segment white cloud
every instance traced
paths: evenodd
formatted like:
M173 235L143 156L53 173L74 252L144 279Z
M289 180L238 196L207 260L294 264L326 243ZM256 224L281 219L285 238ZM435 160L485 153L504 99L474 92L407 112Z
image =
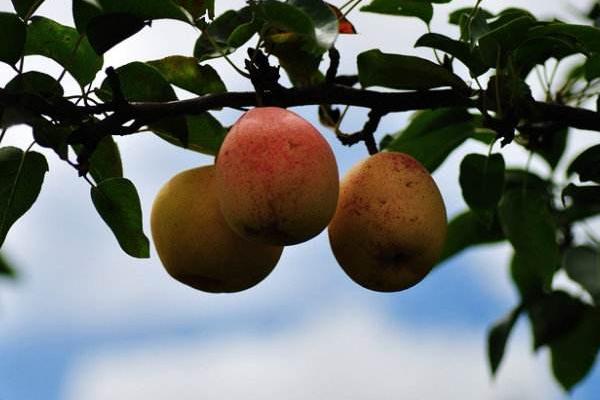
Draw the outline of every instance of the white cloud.
M313 319L274 334L260 336L242 333L206 340L199 338L185 342L164 342L124 349L108 349L84 355L72 367L64 388L64 400L129 399L142 398L147 400L171 398L185 399L284 399L288 400L313 399L471 399L558 398L559 394L548 373L545 355L536 359L522 348L528 347L525 339L518 334L511 343L507 358L496 381L492 382L489 376L481 334L445 326L426 330L401 323L391 325L384 316L370 309L346 303L323 309Z

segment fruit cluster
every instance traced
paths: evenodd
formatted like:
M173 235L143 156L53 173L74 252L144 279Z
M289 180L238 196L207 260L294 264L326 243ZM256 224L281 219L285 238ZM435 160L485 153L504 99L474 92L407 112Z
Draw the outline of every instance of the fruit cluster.
M403 290L421 281L439 258L446 236L446 214L442 198L435 183L426 169L417 161L408 155L396 152L383 152L372 156L353 167L340 185L335 157L328 143L311 124L292 112L277 107L260 107L247 112L234 124L221 147L214 166L205 166L181 172L164 185L155 199L151 217L152 236L159 256L168 273L178 281L200 290L210 292L235 292L247 289L262 281L275 267L285 246L307 241L328 227L331 248L338 262L350 278L365 288L386 292Z

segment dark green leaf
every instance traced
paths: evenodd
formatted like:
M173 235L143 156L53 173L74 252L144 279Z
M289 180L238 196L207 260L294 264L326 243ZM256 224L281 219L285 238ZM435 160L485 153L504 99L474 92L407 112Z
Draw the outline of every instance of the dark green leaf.
M555 35L537 36L537 35L527 39L516 48L512 53L513 63L519 70L519 75L523 78L527 76L536 65L543 65L550 59L561 60L571 55L582 52L582 46L572 37L560 34L553 34Z
M96 52L101 55L113 47L141 30L146 24L142 18L131 14L123 13L112 13L95 16L88 24L86 31L88 40Z
M449 86L462 90L466 90L466 84L457 76L443 67L423 58L396 54L386 54L376 49L359 54L357 58L358 70L360 83L363 87L376 86L386 87L395 89L418 90Z
M214 0L175 0L177 4L178 4L189 12L193 19L196 19L203 16L208 10L209 17L213 18L214 14Z
M159 130L155 130L155 133L165 140L175 145L193 150L203 154L216 155L228 131L209 113L207 112L199 115L190 116L186 118L189 135L188 140L188 146L183 146L178 139L167 132L162 132Z
M46 18L40 17L33 17L31 23L28 27L25 54L30 55L42 55L51 58L67 69L80 85L84 86L92 81L97 73L102 67L103 59L96 54L86 38L82 36L73 28L68 27Z
M388 144L387 150L408 153L418 160L431 172L438 168L452 151L458 147L468 138L473 134L473 126L471 122L464 122L426 132L418 136L401 135Z
M16 272L15 270L9 263L2 253L0 253L0 277L9 278L13 279L16 278Z
M503 63L507 55L521 43L526 39L529 28L534 24L535 20L528 16L523 16L513 19L483 35L479 40L480 50L482 58L485 64L490 67L496 67L499 62Z
M562 216L565 221L571 223L592 217L600 213L600 186L577 186L573 184L569 184L562 192L563 203L567 197L570 199L570 204L563 212Z
M287 0L287 3L297 8L307 14L312 21L314 28L314 36L318 46L323 52L326 51L332 47L338 35L339 29L337 18L329 6L323 0Z
M59 82L49 75L35 71L30 71L19 75L14 78L7 84L5 88L8 92L15 93L25 93L37 95L48 99L62 97L64 93L63 87Z
M519 190L523 191L528 190L535 191L545 199L547 204L552 197L552 182L545 180L533 173L528 171L515 169L507 169L505 173L505 191L508 192L514 190Z
M591 147L580 154L576 158L569 166L567 170L567 174L570 175L577 173L581 181L593 181L600 184L600 144Z
M448 21L451 24L455 25L459 25L462 18L468 17L472 14L474 9L471 7L466 7L454 11L450 13ZM478 7L476 15L478 15L485 19L489 19L493 17L493 14L486 10Z
M499 213L502 229L517 253L527 267L535 270L545 287L549 287L555 270L560 263L558 245L556 239L556 227L547 206L547 201L541 192L530 190L517 190L506 191L499 205Z
M526 135L528 143L527 147L544 158L551 168L555 169L565 150L568 136L568 128L562 127L551 126L527 129L522 129L521 133Z
M11 226L31 207L37 198L43 182L45 174L48 170L48 165L43 155L39 153L30 151L26 153L15 147L5 147L0 149L0 247L1 247Z
M35 141L40 146L53 149L61 159L66 160L68 156L68 149L67 138L72 133L72 129L68 127L54 125L43 119L33 126L33 133Z
M424 135L431 131L437 130L446 127L450 125L454 125L472 121L473 117L466 109L460 108L441 108L437 109L418 111L412 114L409 125L403 130L393 135L395 138L402 136L405 140L419 137Z
M427 24L429 24L433 15L433 8L430 2L415 0L372 0L370 4L362 7L361 11L371 12L390 15L405 16L410 16L419 18Z
M477 212L488 212L492 214L502 196L504 185L505 162L501 154L497 153L488 157L478 154L470 154L464 157L460 166L460 176L459 181L461 186L463 197L471 209Z
M504 235L496 218L489 225L485 222L474 213L470 211L468 211L457 216L451 220L448 226L447 238L440 262L453 256L470 246L497 242L504 239Z
M202 95L210 93L222 93L226 91L225 85L215 70L210 65L200 65L195 57L171 56L162 59L148 62L148 64L158 69L165 79L170 83L198 95Z
M443 51L455 57L468 67L472 76L476 77L482 74L489 69L485 66L477 49L472 49L467 43L455 40L443 35L435 33L427 33L419 38L415 44L415 47L429 47Z
M0 61L13 65L16 64L23 54L26 38L26 25L17 15L9 13L0 12L0 38L4 38L0 42Z
M597 309L587 309L585 313L578 323L572 330L555 341L551 344L552 368L555 377L566 390L570 390L587 375L594 365L600 346L600 313Z
M585 76L586 80L591 81L595 79L600 78L600 54L593 54L586 60L585 67Z
M513 328L522 310L522 306L518 306L507 315L493 325L488 334L488 357L492 375L495 375L504 355L506 344Z
M511 277L517 288L523 301L528 301L531 299L537 298L545 292L545 271L535 261L532 257L526 255L522 256L517 253L515 253L512 258L510 266Z
M139 197L136 189L132 182L123 178L110 178L100 182L99 186L91 188L91 195L94 206L102 218L110 228L114 234L123 250L128 254L134 257L141 258L145 258L149 257L149 242L143 231L142 220L142 214Z
M588 246L580 246L567 249L563 258L563 267L570 278L581 285L593 298L596 305L600 305L600 253L597 248L593 248Z
M23 18L27 18L31 16L44 1L45 0L12 0L13 5L18 14Z
M89 159L89 172L93 179L98 184L107 179L114 178L119 178L123 177L123 171L121 158L119 149L117 144L111 136L105 136L99 143ZM76 153L80 154L81 146L74 146Z
M587 52L592 53L600 53L600 29L592 26L585 25L567 24L559 22L552 23L537 27L531 29L529 36L533 37L563 35L569 36L577 40L578 44Z
M231 53L238 47L244 44L256 31L257 27L254 25L246 25L246 28L250 27L252 29L243 29L243 35L238 32L233 37L230 44L230 38L235 32L237 28L245 24L251 24L253 20L253 14L250 7L245 7L236 11L230 10L222 14L213 21L204 29L202 34L196 42L193 55L201 61L207 59L220 57Z
M534 348L537 350L542 346L551 344L560 337L570 332L578 323L585 313L587 306L579 300L562 291L554 291L532 300L527 306L527 311L531 322L534 340Z
M161 102L177 100L177 97L173 89L158 70L146 64L139 62L133 62L118 68L116 71L119 76L122 91L126 99L130 101L138 101ZM188 134L185 118L181 117L171 117L152 124L150 128L164 133L168 132L170 136L176 137L183 145L187 144ZM105 101L109 101L112 97L110 86L106 79L102 84L98 96Z

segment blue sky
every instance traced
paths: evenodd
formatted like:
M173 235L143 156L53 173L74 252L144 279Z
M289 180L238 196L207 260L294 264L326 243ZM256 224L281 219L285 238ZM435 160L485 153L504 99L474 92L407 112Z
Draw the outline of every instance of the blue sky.
M170 279L163 270L153 250L151 260L135 260L122 253L112 235L94 211L89 198L89 186L49 153L50 169L38 202L13 228L3 249L19 268L22 277L15 283L0 282L0 400L27 399L63 400L197 398L291 399L310 398L347 399L396 398L559 399L567 397L550 376L548 353L532 354L527 321L520 321L508 347L507 357L495 382L489 376L485 350L486 329L518 301L507 275L508 247L501 245L470 250L436 268L421 284L405 292L393 294L372 293L352 283L335 263L324 234L303 244L287 248L274 273L256 287L240 294L214 295L199 293ZM119 139L127 177L137 184L143 206L147 234L149 212L154 195L165 181L181 170L211 163L210 158L169 146L148 133ZM353 55L370 48L430 56L410 46L425 29L418 22L357 14L353 20L362 35L339 38L343 73L353 72ZM160 22L107 53L106 64L118 66L134 59L146 60L190 52L196 33L178 23ZM464 208L457 182L458 163L465 153L487 151L481 146L470 142L451 156L435 174L451 216ZM334 141L330 132L321 129L335 150L341 174L367 154L361 146L346 149ZM596 369L570 396L575 399L593 399L600 390L600 367ZM68 2L49 0L39 11L66 23L70 21ZM213 62L231 91L248 88L224 62ZM406 122L406 114L385 117L377 135L397 130ZM536 0L529 6L540 15L559 14L568 8ZM352 110L343 127L349 131L357 130L364 122L365 110ZM527 156L513 145L501 151L513 165L524 165ZM20 128L8 132L7 144L23 145L31 139L26 129ZM61 69L38 57L30 57L27 64L44 68L57 75ZM589 135L580 134L568 149L572 155L590 142ZM314 107L294 109L316 124ZM238 113L224 111L217 114L227 124L236 119ZM511 3L505 0L487 4L488 8L499 9ZM542 173L548 173L540 160L534 160L532 168ZM7 80L9 70L0 65L0 84ZM469 3L456 1L440 10L454 9ZM577 290L563 277L555 285ZM4 1L0 10L10 9ZM240 63L241 53L232 58Z

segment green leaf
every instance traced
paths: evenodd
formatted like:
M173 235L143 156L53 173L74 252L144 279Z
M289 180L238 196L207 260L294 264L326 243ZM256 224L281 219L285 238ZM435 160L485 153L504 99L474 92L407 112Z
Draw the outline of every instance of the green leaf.
M210 65L200 65L195 57L171 56L162 59L146 62L150 65L158 70L168 82L198 95L202 95L212 93L224 93L226 90L225 85L215 70Z
M566 147L568 132L568 128L552 126L527 129L521 129L521 133L526 135L527 139L527 148L540 155L548 164L553 169L555 169L563 155Z
M451 219L448 228L447 237L440 262L449 258L457 254L468 247L481 244L486 244L498 242L504 239L504 235L496 217L490 225L477 216L473 211L467 211Z
M473 7L466 7L464 8L458 9L450 13L448 21L450 24L457 25L461 24L461 18L469 17L473 12ZM481 8L477 8L477 15L478 15L485 19L491 19L494 15L490 12Z
M25 23L15 14L0 12L0 38L4 38L0 42L0 61L13 65L16 64L23 54L26 38L26 33L27 31Z
M600 253L597 248L593 248L588 246L579 246L570 248L566 251L563 257L563 267L570 278L581 285L592 297L596 305L600 305Z
M501 154L497 153L488 157L478 154L470 154L464 157L460 166L460 175L459 180L462 191L463 197L471 209L477 212L488 212L492 214L502 196L504 185L505 162Z
M146 0L142 1L136 0L96 0L101 7L102 13L127 13L136 16L145 20L170 19L178 20L189 23L193 22L180 6L171 0Z
M569 207L564 210L564 216L566 221L573 222L591 217L600 214L600 186L577 186L573 184L569 184L562 192L563 202L565 198L570 198L572 203Z
M363 11L391 15L416 17L429 24L433 15L433 8L431 2L415 0L372 0L370 4L362 7L360 11Z
M0 149L0 247L1 247L11 226L28 210L29 210L37 198L43 182L45 173L48 171L48 165L43 155L39 153L30 151L26 153L15 147L5 147Z
M426 33L417 40L414 47L429 47L443 51L463 62L470 70L471 76L475 77L479 76L489 69L484 65L480 55L478 49L473 49L467 43L455 40L443 35L435 33Z
M314 36L318 47L324 52L331 48L334 44L339 32L339 27L337 18L329 6L323 0L287 0L287 3L306 13L310 18L314 27Z
M115 69L119 77L123 94L128 101L149 102L164 102L177 100L177 97L173 89L158 70L153 67L141 62L133 62ZM151 130L157 130L170 135L176 138L183 144L187 144L188 138L188 134L185 117L170 117L154 123L150 125ZM107 79L102 84L100 90L97 94L103 101L109 101L112 97L112 92Z
M182 147L204 154L213 155L217 155L220 147L228 131L209 113L207 112L199 115L193 115L186 118L188 131L189 133L187 146L183 146L179 140L167 132L162 132L159 130L155 130L155 133L165 140L172 144Z
M119 178L123 177L123 171L121 158L119 149L117 144L114 140L112 136L105 136L99 143L89 159L89 172L93 179L98 184L107 179L114 178ZM76 152L78 155L82 147L75 147Z
M229 10L222 14L213 21L204 29L202 34L196 42L194 49L194 56L201 61L213 58L217 58L231 53L250 39L260 26L252 24L254 17L250 7L245 7L239 10ZM244 26L247 28L243 30L243 34L235 30Z
M25 54L30 55L40 55L48 57L54 60L64 67L78 82L81 86L85 86L93 80L97 72L102 68L103 62L102 57L98 56L90 45L87 39L79 34L74 28L67 27L49 19L42 17L34 17L28 27L27 38L25 48Z
M210 18L214 18L214 0L175 0L177 4L178 4L189 12L193 19L195 20L203 16L207 11Z
M593 54L586 60L585 67L585 80L591 81L595 79L600 78L600 54Z
M558 22L554 22L537 27L532 28L529 36L533 37L538 36L546 36L565 35L576 39L579 45L588 53L600 53L600 29L592 26L584 25L569 24Z
M480 50L482 58L485 64L490 67L496 67L499 61L503 64L508 54L526 39L526 35L530 27L534 24L535 20L528 16L520 16L520 17L512 19L482 36L479 40Z
M587 306L579 300L562 291L554 291L534 299L527 306L527 310L532 328L534 340L534 349L538 350L542 346L551 344L562 336L567 334L576 326L583 316L586 310Z
M12 0L13 5L15 10L16 10L20 17L25 18L30 17L45 0Z
M553 196L552 189L553 191L552 182L545 180L533 173L528 171L516 169L507 169L505 172L505 193L514 190L519 190L523 191L528 190L535 192L545 200L548 207Z
M123 178L110 178L100 182L98 186L92 187L91 192L92 201L97 211L112 231L117 239L122 249L128 254L134 257L141 258L149 258L149 242L143 231L142 218L142 214L139 197L136 189L132 182Z
M6 85L5 89L11 93L26 93L40 96L49 99L58 98L63 96L64 90L61 84L51 76L37 71L29 71L16 76Z
M522 306L518 306L491 327L488 334L488 357L492 375L495 375L504 355L506 344L511 332L523 309Z
M511 277L519 292L521 299L526 302L536 298L543 294L545 290L544 283L545 275L543 269L541 272L538 264L531 258L533 257L522 256L518 253L514 253L512 258L510 268Z
M529 37L518 46L512 53L513 63L519 71L519 75L523 78L527 76L533 69L537 65L543 65L550 59L561 60L574 54L582 52L582 48L575 38L561 34L553 34L555 35L537 36Z
M9 278L13 279L16 278L16 272L14 268L10 265L6 258L0 252L0 277Z
M95 16L87 25L86 30L87 38L97 54L101 55L119 43L132 36L146 26L145 22L141 17L126 13L112 13Z
M543 283L544 287L549 287L555 270L560 263L558 244L556 240L556 228L543 194L537 191L519 189L506 191L499 205L499 213L502 229L514 248L516 252L526 266L531 269L535 269L536 274Z
M387 87L395 89L420 90L449 86L462 90L466 90L466 84L457 76L443 67L423 58L396 54L386 54L377 49L360 53L357 58L359 79L362 87L377 86Z
M569 166L567 170L567 175L578 174L581 181L593 181L600 184L600 144L598 144L589 148L576 157L576 158Z
M63 160L67 160L68 156L68 149L67 138L72 133L72 129L69 127L54 125L43 119L34 125L33 130L33 135L37 144L43 147L50 148Z
M431 172L435 171L451 153L473 134L473 124L470 122L463 122L423 133L422 135L417 136L401 135L395 139L387 146L387 150L408 153L419 161Z
M597 309L587 309L585 313L577 325L567 334L558 339L551 345L552 367L555 378L558 380L565 390L570 390L587 375L594 365L600 346L600 311Z

